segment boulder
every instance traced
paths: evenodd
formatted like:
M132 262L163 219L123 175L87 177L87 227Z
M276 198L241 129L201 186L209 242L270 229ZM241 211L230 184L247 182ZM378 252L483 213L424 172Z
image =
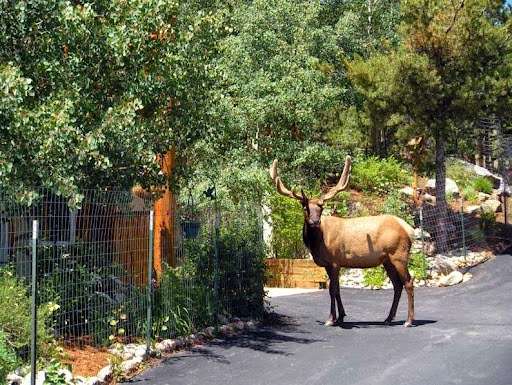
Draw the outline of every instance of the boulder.
M139 364L143 361L143 358L140 356L135 356L135 357L129 360L122 362L121 367L123 371L123 372L128 373L137 368Z
M442 277L440 281L440 286L450 286L455 285L463 281L464 278L462 273L458 271L452 271L451 273L447 275Z
M45 371L38 371L36 375L36 385L42 385L44 384L46 379L46 375ZM23 378L22 383L22 385L30 385L31 383L31 373L29 373Z
M464 212L471 214L472 214L480 210L481 206L479 205L468 205L470 206L464 207Z
M7 375L6 380L7 384L10 385L18 385L22 383L23 379L24 378L15 373L11 373Z
M483 211L487 212L491 212L494 213L498 212L501 207L501 202L497 200L493 199L490 199L483 202L481 206Z
M459 189L455 181L449 178L446 178L445 185L445 190L447 195L458 195L459 193ZM435 195L435 179L429 179L426 184L425 189L431 194Z
M101 383L106 382L112 377L112 373L113 373L111 365L107 365L100 370L97 375L97 378Z
M399 190L400 193L406 196L408 196L412 197L414 194L414 189L411 187L410 186L406 186Z
M429 264L431 268L432 269L443 275L448 275L453 272L457 270L457 268L456 264L447 257L442 256L438 255L433 258L433 260L431 260Z
M482 192L479 192L478 195L478 201L481 203L485 201L486 201L492 197L490 196L492 195L488 194Z
M421 231L421 228L415 228L414 231L415 239L419 240L423 239L423 240L432 238L431 237L431 235L426 231L425 230Z

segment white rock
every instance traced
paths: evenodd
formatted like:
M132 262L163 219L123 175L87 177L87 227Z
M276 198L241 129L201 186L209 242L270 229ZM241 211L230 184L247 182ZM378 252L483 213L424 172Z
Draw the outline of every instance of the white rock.
M446 178L445 183L445 190L447 195L458 195L459 193L459 189L455 181L449 178ZM431 194L435 194L435 179L429 179L425 187Z
M15 373L11 373L6 376L7 383L9 385L18 385L22 383L23 379L24 378Z
M409 196L413 196L414 194L414 189L410 186L406 186L398 191L404 195Z
M486 200L488 201L483 202L481 206L483 211L488 212L496 213L501 207L501 202L497 200L493 199Z
M62 368L57 371L58 375L64 376L66 383L71 383L73 379L73 375L72 374L69 370L65 368Z
M215 328L211 326L204 329L203 332L208 338L214 338L215 334Z
M451 286L459 283L463 281L463 275L461 272L457 271L452 271L451 273L441 278L440 283L441 286Z
M436 197L428 193L424 193L422 196L422 200L426 202L428 202L434 204L436 203Z
M480 210L480 205L470 205L466 207L464 207L464 212L471 214L476 212Z
M97 377L100 382L107 382L110 378L112 375L112 366L110 365L108 365L104 367L98 372Z
M467 282L468 281L472 278L472 274L470 273L465 273L463 276L463 282Z
M139 356L135 356L135 357L129 360L122 362L121 367L124 373L129 372L136 368L143 360L143 358Z
M87 385L100 385L101 383L101 381L96 377L89 377L87 380Z
M492 195L481 192L479 192L478 195L478 200L479 202L483 202L491 198L491 196Z
M87 385L88 383L88 382L87 378L80 376L76 376L73 380L74 384L77 385Z
M45 381L46 377L46 375L45 371L38 371L36 375L36 385L43 385ZM31 373L29 373L23 378L22 383L22 385L30 385L31 383Z
M246 328L252 330L256 328L256 323L253 321L251 320L246 322Z
M443 275L447 275L451 273L452 271L457 270L457 265L449 258L440 255L436 255L433 259L428 258L430 259L428 261L431 268L432 269L438 272Z
M415 237L418 240L424 239L428 239L431 237L429 233L426 231L425 230L421 231L421 228L416 228L414 229Z
M144 357L146 354L146 346L144 345L138 345L134 352L134 356L137 357Z

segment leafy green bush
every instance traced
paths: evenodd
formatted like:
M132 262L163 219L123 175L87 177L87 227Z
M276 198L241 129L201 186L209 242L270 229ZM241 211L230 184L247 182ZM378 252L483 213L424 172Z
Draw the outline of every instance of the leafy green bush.
M382 213L394 215L404 220L411 225L414 225L414 216L411 207L403 198L399 191L393 189L386 198L383 206Z
M307 250L303 243L302 234L302 230L304 219L303 213L300 204L296 201L280 195L276 194L271 195L270 202L272 210L271 217L273 226L272 241L272 249L276 258L304 258L307 254Z
M482 211L480 215L480 227L483 232L488 235L493 233L495 229L496 223L496 216L494 212L490 211Z
M40 260L45 262L40 269L43 273L44 278L40 285L40 293L39 297L41 302L54 302L60 305L53 315L55 331L60 335L74 337L89 336L93 338L95 343L105 345L110 343L111 331L109 325L113 318L117 319L120 314L126 314L126 319L122 320L122 330L129 335L135 335L142 334L142 323L145 318L145 292L136 286L129 283L129 274L121 265L113 260L112 254L99 245L78 244L72 247L66 246L62 247L54 246L41 248L39 252Z
M482 176L479 176L473 180L472 184L474 188L477 192L482 192L487 194L491 194L492 193L493 185L491 181L487 178Z
M469 186L465 186L462 190L462 195L463 199L471 203L476 203L478 200L478 196L477 192L473 186L471 185L467 185Z
M377 267L369 268L363 270L363 285L368 286L379 288L383 287L386 277L386 273L382 265Z
M2 268L0 271L0 310L0 324L1 340L0 345L6 346L7 352L12 351L25 355L28 351L30 343L31 317L31 303L27 288L23 281L17 278L9 268ZM52 324L52 314L59 306L52 303L45 303L38 307L38 326L37 330L38 338L38 352L41 359L46 360L56 355L56 346L50 329Z
M0 329L0 384L3 384L7 375L15 369L16 369L19 363L19 360L12 346L8 345L6 337L3 331Z
M425 254L420 251L411 254L409 261L408 267L413 276L418 280L425 280L428 275L428 265Z
M382 159L375 157L370 157L355 161L352 169L351 180L351 186L359 190L370 193L385 194L406 184L410 183L411 177L409 173L399 161L392 157Z
M473 180L475 176L474 173L469 170L465 165L455 159L451 159L447 161L446 167L446 171L447 177L454 180L457 184L460 189L464 189L466 187L471 185Z

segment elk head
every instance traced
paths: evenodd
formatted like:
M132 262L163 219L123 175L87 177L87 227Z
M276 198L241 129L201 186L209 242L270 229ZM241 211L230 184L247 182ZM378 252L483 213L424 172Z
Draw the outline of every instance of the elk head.
M337 184L324 193L318 198L308 198L302 189L300 195L294 191L285 187L277 172L277 159L273 161L269 171L274 185L280 194L299 201L302 206L304 215L305 223L312 227L319 227L321 222L321 218L324 202L332 198L339 192L345 189L348 184L351 165L351 157L347 156L342 174Z

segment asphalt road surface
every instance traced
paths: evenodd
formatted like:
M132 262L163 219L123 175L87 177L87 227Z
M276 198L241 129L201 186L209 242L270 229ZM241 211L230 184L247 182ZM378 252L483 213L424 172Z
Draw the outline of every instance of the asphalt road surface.
M342 327L326 327L322 324L328 315L329 301L327 291L273 298L271 302L277 315L272 325L264 326L253 332L236 337L216 340L187 352L177 354L135 378L131 382L143 385L204 385L308 384L392 385L442 385L447 384L512 385L512 256L500 256L473 269L474 278L466 283L447 288L420 288L415 290L417 326L408 329L402 326L406 316L406 296L404 291L397 315L397 322L387 327L382 324L392 302L392 290L371 290L342 289L342 298L348 315Z

